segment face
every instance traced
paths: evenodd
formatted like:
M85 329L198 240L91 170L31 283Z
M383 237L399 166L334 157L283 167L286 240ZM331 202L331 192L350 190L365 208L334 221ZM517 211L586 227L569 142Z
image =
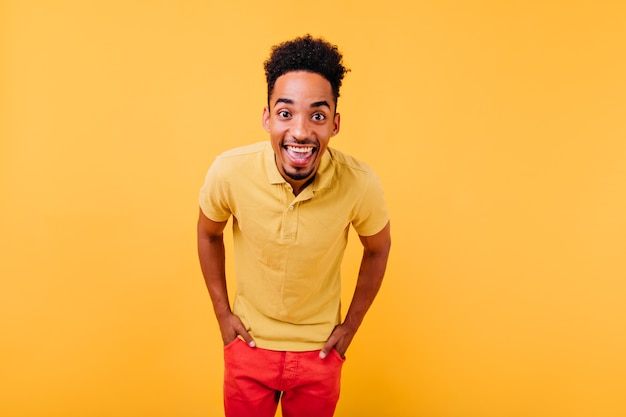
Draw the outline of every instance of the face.
M263 110L263 127L269 132L278 170L286 181L290 183L296 191L313 178L320 164L321 158L327 148L330 138L339 132L340 115L335 112L335 101L329 81L319 74L302 71L293 71L280 76L276 81L269 100L269 106Z

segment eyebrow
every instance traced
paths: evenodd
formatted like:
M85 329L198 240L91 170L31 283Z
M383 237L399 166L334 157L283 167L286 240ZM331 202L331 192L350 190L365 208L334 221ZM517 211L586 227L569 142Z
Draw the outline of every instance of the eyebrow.
M330 106L328 102L326 100L322 100L322 101L315 102L310 105L311 108L326 106L330 111Z
M329 103L325 100L315 102L311 103L310 108L315 108L324 106L327 107L330 111L330 107ZM274 107L279 103L291 104L292 106L295 102L291 99L285 98L278 98L275 103Z

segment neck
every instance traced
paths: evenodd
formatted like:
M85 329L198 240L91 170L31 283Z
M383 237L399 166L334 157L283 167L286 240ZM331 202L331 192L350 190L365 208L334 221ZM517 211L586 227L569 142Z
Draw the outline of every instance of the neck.
M286 178L287 182L291 185L293 192L294 195L297 196L310 184L312 183L316 175L312 175L310 178L302 180L294 180L290 178Z

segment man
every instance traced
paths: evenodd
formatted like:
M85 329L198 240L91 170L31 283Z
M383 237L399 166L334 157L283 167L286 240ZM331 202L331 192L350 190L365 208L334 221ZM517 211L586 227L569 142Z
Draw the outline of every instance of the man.
M368 166L328 146L330 138L339 132L340 116L336 109L342 79L347 71L337 47L309 35L275 46L265 66L269 102L263 111L262 123L271 140L238 148L220 155L211 166L200 194L200 211L198 225L198 247L200 262L224 343L224 404L227 417L273 417L280 401L284 417L324 417L333 415L339 397L340 375L345 353L381 285L390 248L389 218L379 181ZM344 321L340 314L340 267L351 224L357 230L364 249L355 291ZM229 302L225 274L224 227L232 214L237 289L232 311Z

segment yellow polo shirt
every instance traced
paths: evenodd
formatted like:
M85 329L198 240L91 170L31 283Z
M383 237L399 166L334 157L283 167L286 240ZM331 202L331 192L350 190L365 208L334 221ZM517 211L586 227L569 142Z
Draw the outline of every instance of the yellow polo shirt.
M233 234L237 285L233 310L241 319L259 347L272 350L289 351L304 351L320 349L336 325L340 323L340 267L351 223L359 235L368 236L378 233L385 226L389 219L381 185L373 171L366 164L329 147L323 156L314 180L297 197L276 167L273 150L268 141L255 144L234 149L218 156L210 168L200 194L200 207L207 217L217 222L226 221L233 215Z

